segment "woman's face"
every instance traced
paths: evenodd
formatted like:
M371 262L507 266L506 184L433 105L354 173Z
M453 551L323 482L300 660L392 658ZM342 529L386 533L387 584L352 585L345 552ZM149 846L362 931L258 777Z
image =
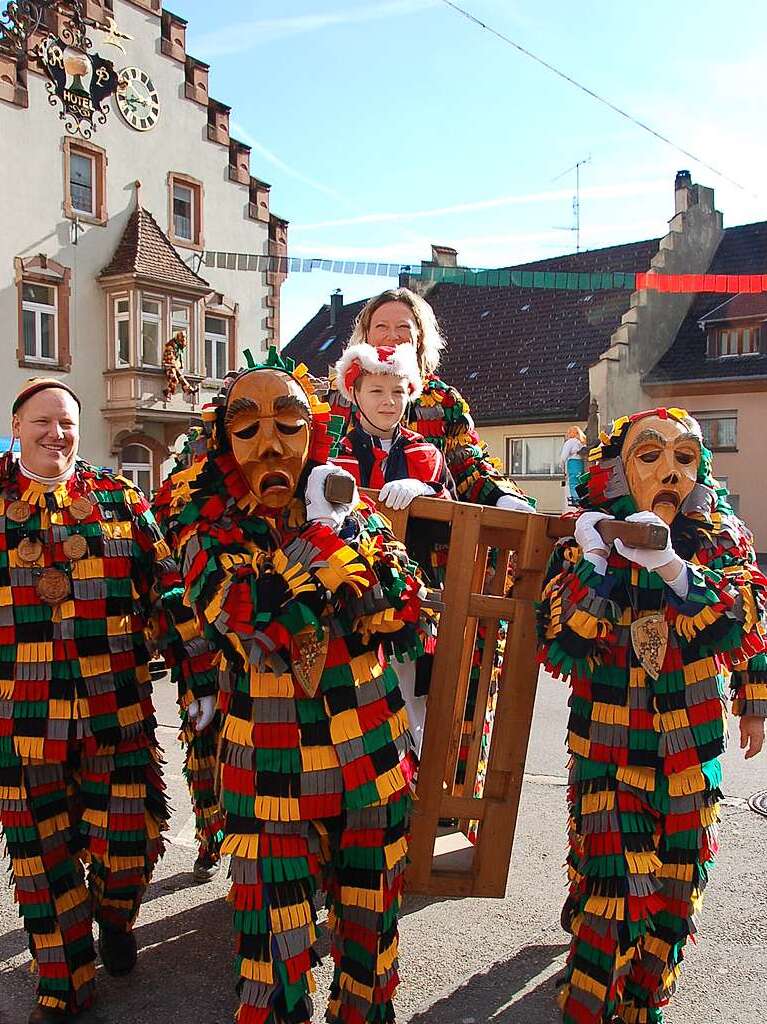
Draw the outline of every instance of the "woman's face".
M417 345L419 337L418 325L412 310L407 304L397 301L391 301L383 304L376 309L371 319L366 339L368 343L376 347L397 345L407 343Z

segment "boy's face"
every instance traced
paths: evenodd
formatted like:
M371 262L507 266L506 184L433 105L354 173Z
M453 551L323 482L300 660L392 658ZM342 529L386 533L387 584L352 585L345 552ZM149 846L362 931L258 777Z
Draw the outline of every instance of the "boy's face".
M361 414L364 428L380 436L390 436L396 425L402 420L408 401L409 393L406 381L391 374L363 374L357 381L355 392L356 402Z

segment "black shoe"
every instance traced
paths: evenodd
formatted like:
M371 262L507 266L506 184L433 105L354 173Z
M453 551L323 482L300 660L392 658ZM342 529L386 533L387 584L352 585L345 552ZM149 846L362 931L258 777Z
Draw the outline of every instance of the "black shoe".
M568 933L572 934L572 923L578 912L578 902L572 897L568 896L562 908L560 918L560 923L563 930Z
M57 1010L37 1003L31 1012L28 1018L28 1024L64 1024L73 1019L65 1010Z
M132 931L126 932L120 931L101 924L99 930L99 950L104 967L108 974L115 976L121 976L129 974L135 966L137 958L137 949L135 936Z
M219 871L220 867L220 860L208 851L200 853L193 866L193 878L195 882L203 883L211 881Z

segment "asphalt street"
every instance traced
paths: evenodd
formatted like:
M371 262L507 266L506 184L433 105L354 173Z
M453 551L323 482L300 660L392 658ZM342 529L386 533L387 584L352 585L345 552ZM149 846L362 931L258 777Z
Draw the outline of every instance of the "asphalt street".
M564 892L565 754L566 686L542 675L540 683L512 863L505 900L406 900L401 926L401 985L396 1001L398 1021L427 1024L555 1024L559 1019L555 1006L553 980L566 958L566 937L557 923ZM128 979L108 978L99 965L99 1002L82 1024L229 1024L234 1008L231 940L225 869L211 884L195 885L190 872L195 856L192 816L182 774L173 689L162 680L155 686L160 732L167 759L166 778L174 810L168 850L148 892L136 927L140 961ZM726 755L721 854L707 891L698 943L691 943L678 993L666 1013L667 1024L761 1024L765 1017L767 956L767 819L752 812L745 802L752 793L767 789L767 756L745 764L737 747L735 724L732 745ZM36 987L24 936L9 887L0 890L0 1023L25 1024ZM314 1020L321 1021L332 968L323 937Z

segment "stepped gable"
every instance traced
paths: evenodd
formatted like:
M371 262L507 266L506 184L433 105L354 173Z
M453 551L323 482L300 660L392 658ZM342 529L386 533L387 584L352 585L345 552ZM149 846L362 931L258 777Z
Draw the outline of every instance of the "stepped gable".
M654 384L696 381L759 378L767 377L767 352L745 356L712 358L707 357L706 331L700 327L700 323L746 316L763 317L767 321L767 294L743 294L727 297L720 294L700 293L695 299L670 348L643 379L643 383ZM767 272L767 221L726 228L708 271L715 274L754 274Z
M111 261L100 273L100 279L126 275L130 275L149 279L155 282L204 293L211 292L211 285L187 266L149 212L138 205L131 215Z

